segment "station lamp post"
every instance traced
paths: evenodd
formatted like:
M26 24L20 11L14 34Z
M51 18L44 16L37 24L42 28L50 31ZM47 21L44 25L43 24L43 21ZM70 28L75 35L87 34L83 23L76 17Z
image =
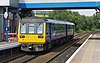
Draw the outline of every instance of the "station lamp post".
M8 43L8 7L6 7L6 13L5 11L4 15L6 26L6 43Z

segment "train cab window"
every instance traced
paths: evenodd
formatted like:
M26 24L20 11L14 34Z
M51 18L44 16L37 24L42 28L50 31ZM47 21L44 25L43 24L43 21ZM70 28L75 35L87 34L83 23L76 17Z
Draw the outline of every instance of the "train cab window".
M26 23L22 23L21 26L21 31L19 32L23 33L26 33Z
M20 29L21 29L20 33L35 34L42 34L44 30L44 23L21 23Z
M43 33L44 26L43 28L44 23L40 23L37 27L37 33L41 33L39 34Z
M29 24L29 33L34 33L34 24Z

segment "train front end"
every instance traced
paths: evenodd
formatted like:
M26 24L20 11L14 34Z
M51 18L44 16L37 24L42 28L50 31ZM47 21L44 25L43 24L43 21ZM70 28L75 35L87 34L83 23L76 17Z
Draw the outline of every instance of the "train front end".
M26 51L43 51L44 49L44 45L46 42L46 30L45 32L46 28L46 24L43 19L28 18L27 18L23 19L19 22L18 36L18 42L21 43L21 50Z

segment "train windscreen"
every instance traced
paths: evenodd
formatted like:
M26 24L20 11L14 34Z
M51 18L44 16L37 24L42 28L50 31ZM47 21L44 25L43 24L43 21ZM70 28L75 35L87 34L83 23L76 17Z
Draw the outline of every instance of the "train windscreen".
M42 23L21 23L20 26L20 33L29 34L43 34L44 30L43 32L44 28L44 24Z

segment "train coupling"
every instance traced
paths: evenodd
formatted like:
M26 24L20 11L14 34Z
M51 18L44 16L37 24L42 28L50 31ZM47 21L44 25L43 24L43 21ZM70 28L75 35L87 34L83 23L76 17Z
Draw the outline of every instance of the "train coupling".
M39 44L40 45L36 44L24 44L21 46L21 50L26 51L43 51L44 50L44 46Z

